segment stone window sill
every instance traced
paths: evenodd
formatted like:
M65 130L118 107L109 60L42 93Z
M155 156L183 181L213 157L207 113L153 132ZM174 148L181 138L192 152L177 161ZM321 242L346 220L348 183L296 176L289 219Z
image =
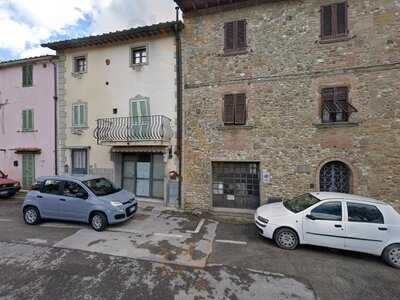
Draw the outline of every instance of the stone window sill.
M83 126L75 126L71 127L71 130L84 130L89 129L89 126L85 126L87 125Z
M245 129L252 129L256 127L253 125L220 125L216 127L218 128L216 129L221 130L228 130Z
M334 122L330 123L315 123L312 125L318 128L332 128L349 127L355 127L359 126L359 123L357 122Z
M220 56L225 57L240 55L243 55L248 54L248 50L246 48L245 50L229 51L224 51L222 55Z
M328 44L332 43L343 42L348 41L356 37L355 35L353 36L348 36L336 38L328 39L322 39L317 42L320 44Z
M19 130L16 132L25 133L31 133L38 132L38 130Z

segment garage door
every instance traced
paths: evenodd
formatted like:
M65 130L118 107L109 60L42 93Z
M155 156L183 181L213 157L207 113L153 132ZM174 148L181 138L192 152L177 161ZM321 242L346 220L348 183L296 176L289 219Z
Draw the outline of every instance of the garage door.
M259 163L226 162L215 162L212 164L213 174L213 181L212 185L213 191L213 207L221 207L245 209L255 209L259 206L260 198L259 185L260 187L259 168Z

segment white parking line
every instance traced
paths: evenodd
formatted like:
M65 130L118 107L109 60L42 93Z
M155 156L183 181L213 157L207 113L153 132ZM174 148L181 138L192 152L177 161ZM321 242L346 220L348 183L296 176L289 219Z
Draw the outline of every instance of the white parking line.
M193 233L195 234L199 233L203 225L204 225L205 219L201 219L196 228L194 231L188 230L185 231L188 233Z
M242 245L247 245L247 242L240 241L228 240L215 240L216 242L223 243L237 244Z
M0 218L0 222L12 222L12 219L4 219Z

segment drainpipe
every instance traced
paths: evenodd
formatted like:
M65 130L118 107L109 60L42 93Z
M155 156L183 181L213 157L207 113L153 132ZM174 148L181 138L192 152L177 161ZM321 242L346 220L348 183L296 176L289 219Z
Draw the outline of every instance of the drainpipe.
M57 123L58 125L57 111L58 105L57 86L57 65L54 61L53 63L54 71L54 94L53 98L54 102L54 154L55 152L54 160L55 164L54 169L55 175L58 175L58 158L57 160L58 154L58 128Z
M182 125L183 127L182 120L182 61L181 42L180 29L181 31L179 16L179 7L176 7L176 22L175 26L176 48L176 67L177 81L176 79L177 85L177 154L179 159L178 174L179 172L178 202L180 208L182 204L182 142Z

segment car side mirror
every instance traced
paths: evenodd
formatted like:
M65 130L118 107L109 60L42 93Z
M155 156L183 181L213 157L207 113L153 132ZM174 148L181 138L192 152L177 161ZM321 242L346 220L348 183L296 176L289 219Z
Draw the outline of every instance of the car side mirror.
M309 214L307 214L306 217L311 220L316 220L316 219L313 215Z
M76 194L76 197L82 199L86 200L87 198L88 200L88 194L83 192L80 192Z

